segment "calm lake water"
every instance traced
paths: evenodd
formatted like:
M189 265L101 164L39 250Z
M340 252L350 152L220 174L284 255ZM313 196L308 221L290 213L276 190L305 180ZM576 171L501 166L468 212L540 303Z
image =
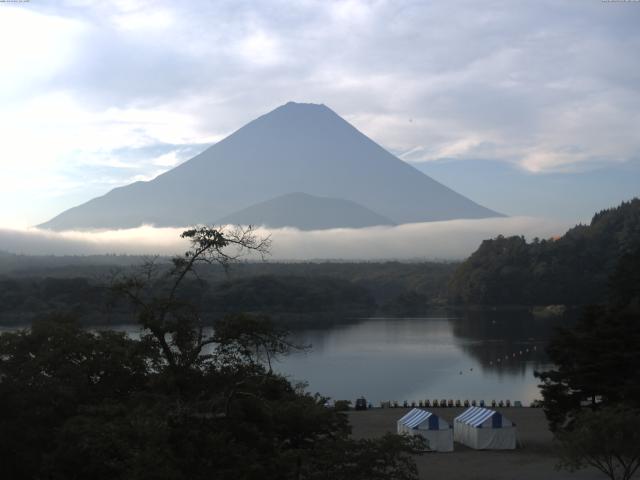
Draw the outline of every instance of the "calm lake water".
M277 369L294 381L303 380L309 383L308 389L336 399L355 399L360 396L375 404L381 401L417 401L427 399L472 399L521 401L526 405L540 396L534 371L550 367L544 349L554 326L561 324L561 320L537 319L528 314L499 312L420 318L371 318L351 324L296 332L293 337L297 343L312 345L310 352L294 354L281 360Z
M298 352L280 359L274 368L289 377L291 381L307 381L309 392L317 392L335 399L354 399L363 396L376 405L381 401L418 401L426 399L499 400L521 401L526 405L540 396L534 371L550 367L544 349L554 328L567 320L537 318L525 312L490 311L417 318L369 318L326 327L294 331L291 338L296 344L312 346L305 352ZM140 331L136 325L106 326L137 336Z

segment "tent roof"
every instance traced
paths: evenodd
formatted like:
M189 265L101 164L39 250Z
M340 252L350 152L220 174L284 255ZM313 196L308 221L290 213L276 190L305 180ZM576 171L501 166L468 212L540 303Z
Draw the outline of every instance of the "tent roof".
M410 428L414 428L419 425L433 415L433 413L428 411L414 408L406 414L397 421L401 423Z
M496 411L480 407L471 407L466 410L460 415L454 419L457 422L461 422L472 426L477 427L481 425L488 419L498 413Z

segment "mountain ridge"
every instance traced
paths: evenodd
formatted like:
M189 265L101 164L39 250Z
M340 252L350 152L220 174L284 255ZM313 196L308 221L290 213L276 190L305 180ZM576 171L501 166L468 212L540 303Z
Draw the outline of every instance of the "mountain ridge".
M355 202L341 199L314 196L301 192L293 192L264 201L233 213L218 220L214 223L221 224L261 225L270 228L294 227L303 230L310 230L340 228L360 228L381 225L395 225L392 221Z

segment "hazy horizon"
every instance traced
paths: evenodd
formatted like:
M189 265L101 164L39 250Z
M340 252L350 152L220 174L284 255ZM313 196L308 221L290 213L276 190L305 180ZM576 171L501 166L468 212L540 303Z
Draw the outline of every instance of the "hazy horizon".
M346 228L308 231L303 231L293 228L268 229L258 228L257 233L261 236L271 235L272 245L270 260L367 260L461 260L474 252L482 240L500 235L524 235L529 241L535 237L544 238L561 235L573 225L530 217L510 217L472 220L456 220L407 224L396 226L381 226L351 229ZM0 249L11 253L37 255L81 255L100 254L173 255L183 253L189 245L178 237L186 228L157 228L145 226L139 228L115 230L54 232L35 228L16 230L0 228Z

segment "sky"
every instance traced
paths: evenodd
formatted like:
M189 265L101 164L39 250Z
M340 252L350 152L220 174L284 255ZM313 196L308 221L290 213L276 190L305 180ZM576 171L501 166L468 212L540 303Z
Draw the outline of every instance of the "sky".
M0 228L23 228L45 221L66 209L132 181L147 180L183 162L256 117L288 101L324 103L378 143L422 171L484 205L509 215L542 217L551 221L587 221L593 212L640 194L640 3L590 0L343 1L120 1L34 1L0 4Z

